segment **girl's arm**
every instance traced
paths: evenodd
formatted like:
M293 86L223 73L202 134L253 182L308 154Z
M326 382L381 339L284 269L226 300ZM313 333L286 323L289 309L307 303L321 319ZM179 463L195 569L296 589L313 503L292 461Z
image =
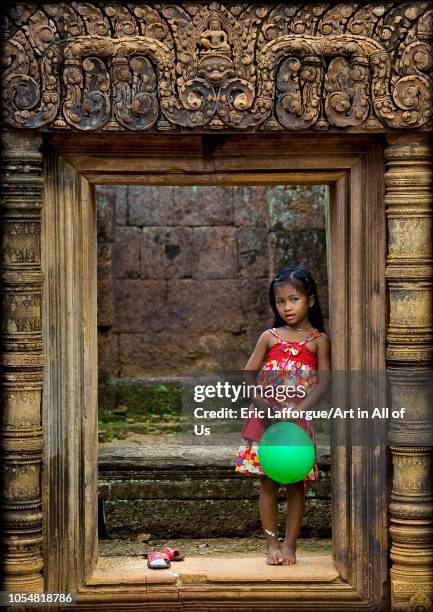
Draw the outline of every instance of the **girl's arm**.
M331 359L330 342L329 338L325 333L317 339L317 353L318 363L317 382L311 391L296 407L296 410L307 410L313 407L320 399L328 389L330 379Z
M247 363L244 369L246 370L254 370L258 371L265 357L268 350L269 339L269 335L268 331L264 331L261 335L258 340L256 346Z
M245 371L244 378L247 384L256 386L257 372L264 360L268 350L269 344L269 338L270 334L266 331L261 334L258 340L256 346L247 363L244 369ZM252 403L259 409L263 409L264 405L260 397L251 398Z

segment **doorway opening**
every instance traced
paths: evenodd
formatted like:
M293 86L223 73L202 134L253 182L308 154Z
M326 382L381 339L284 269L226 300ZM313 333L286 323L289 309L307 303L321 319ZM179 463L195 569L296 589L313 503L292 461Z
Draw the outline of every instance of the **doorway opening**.
M96 185L96 199L98 238L98 355L99 477L98 490L99 524L99 552L100 556L139 555L145 550L174 546L188 556L219 557L257 557L262 561L265 545L260 520L258 497L259 479L242 477L234 472L237 448L234 442L225 446L185 444L181 431L182 385L186 377L243 369L262 331L272 326L273 315L268 298L269 282L282 267L295 264L307 265L315 279L327 330L329 326L327 251L329 190L328 185L298 185L196 186ZM304 518L297 558L331 556L330 422L321 421L316 424L320 477L308 491ZM285 487L280 488L281 534L285 517Z

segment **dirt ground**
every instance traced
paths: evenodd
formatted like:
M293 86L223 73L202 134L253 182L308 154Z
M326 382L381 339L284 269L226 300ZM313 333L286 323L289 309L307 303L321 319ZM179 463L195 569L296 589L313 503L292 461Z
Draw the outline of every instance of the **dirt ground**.
M201 555L233 557L248 556L254 553L264 554L265 548L265 541L263 537L254 537L248 538L235 537L231 538L185 539L168 540L154 539L141 543L134 540L119 539L107 540L99 540L99 556L141 556L144 551L155 550L160 550L165 546L177 547L184 556L197 556ZM332 539L324 539L312 538L310 539L299 539L297 548L298 552L316 554L330 554L332 547Z

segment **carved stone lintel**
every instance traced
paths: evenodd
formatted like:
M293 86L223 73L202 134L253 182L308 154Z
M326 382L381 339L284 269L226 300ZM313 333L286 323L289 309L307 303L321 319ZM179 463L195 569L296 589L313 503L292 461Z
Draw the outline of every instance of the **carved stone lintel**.
M1 171L1 285L0 296L2 327L1 360L2 414L0 447L4 469L4 489L1 502L3 518L5 587L10 592L26 591L35 592L43 591L41 543L42 539L42 526L40 472L42 452L41 399L43 358L42 348L41 307L40 217L42 201L42 156L40 152L41 138L38 134L4 132L2 136Z
M427 127L431 122L432 80L432 28L428 2L420 1L409 6L405 3L304 4L244 3L236 5L223 3L135 4L48 3L31 12L20 2L7 12L3 28L3 120L10 127L91 130L156 130L171 127L206 130L235 129L270 131L317 129L354 129L378 131ZM61 100L60 91L66 91L66 100Z

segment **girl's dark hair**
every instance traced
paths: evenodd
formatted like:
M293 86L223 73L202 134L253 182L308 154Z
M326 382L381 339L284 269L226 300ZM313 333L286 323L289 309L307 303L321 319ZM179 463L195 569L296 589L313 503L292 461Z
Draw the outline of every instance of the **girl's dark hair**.
M315 281L308 270L303 266L285 267L279 271L275 278L271 282L269 290L269 294L270 304L275 316L274 320L273 327L279 327L287 324L279 315L276 304L275 288L285 284L290 284L300 291L304 292L309 296L314 295L314 303L309 310L308 317L310 324L319 331L324 332L323 317L318 298Z

